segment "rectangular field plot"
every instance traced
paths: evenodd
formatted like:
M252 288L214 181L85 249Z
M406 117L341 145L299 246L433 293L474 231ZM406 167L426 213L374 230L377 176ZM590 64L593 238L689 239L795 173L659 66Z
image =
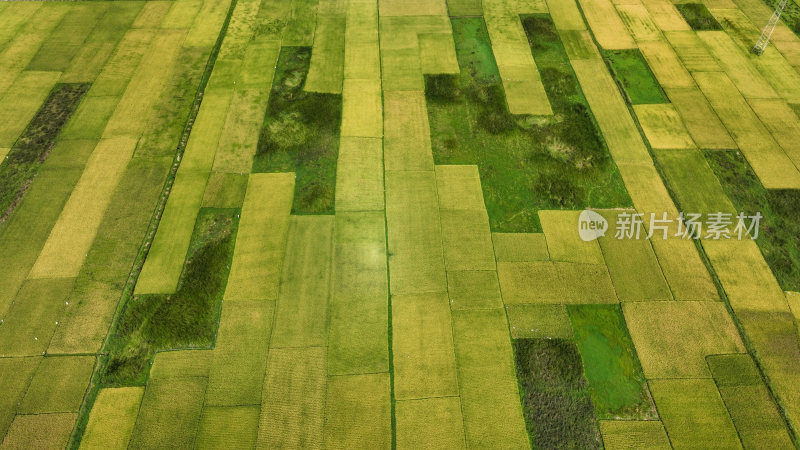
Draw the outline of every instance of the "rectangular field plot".
M460 71L456 55L452 35L448 33L427 33L418 35L420 54L420 61L422 73L427 74L456 74Z
M65 448L67 444L77 418L78 413L51 413L52 414L16 415L2 443L4 448L14 449L31 448Z
M552 305L531 305L511 305L506 307L511 335L513 339L534 338L556 338L573 339L573 328L565 305L556 304Z
M527 448L529 443L514 370L514 365L506 318L503 309L452 312L453 332L466 439L467 445L471 447L492 446L501 446L511 448Z
M492 237L496 260L499 262L521 262L544 261L551 259L549 253L545 236L543 233L492 233Z
M582 304L615 303L619 302L606 266L574 263L525 262L521 263L498 263L498 274L503 294L503 299L506 305L527 304Z
M213 352L204 350L182 350L174 351L158 352L155 357L150 372L150 380L166 380L184 377L208 377L213 359Z
M213 161L213 170L223 172L250 173L253 158L257 150L259 133L267 105L268 93L266 87L260 89L246 89L234 90L228 110L224 125L220 127L221 131Z
M383 212L336 213L335 235L334 239L333 288L329 310L328 361L328 374L340 374L388 371L388 279L386 261L386 236Z
M205 394L205 404L219 406L251 405L259 403L261 399L262 385L267 363L267 353L269 346L274 314L274 303L260 300L252 301L239 300L234 302L224 302L223 306L218 334L209 373L208 384Z
M616 420L601 420L599 424L605 448L609 450L640 449L664 450L672 448L661 421L638 421Z
M214 163L215 157L222 132L225 125L228 110L231 103L233 91L229 89L216 88L205 90L204 98L192 129L181 163L181 169L184 173L188 171L195 172L210 172Z
M643 55L654 74L660 85L666 88L688 88L694 86L692 77L683 65L676 54L668 43L659 41L653 42L640 43L639 47Z
M713 381L709 379L678 379L672 380L660 379L650 380L649 384L663 423L673 445L679 448L698 446L705 447L718 446L722 448L741 448L736 431Z
M64 127L59 134L59 139L100 139L106 123L116 107L119 99L117 96L91 96L91 89L86 98L80 104L71 118Z
M131 439L130 446L139 448L170 447L191 447L195 445L203 407L203 395L206 385L206 379L198 377L182 377L168 380L150 380L147 385L141 407Z
M11 148L30 120L34 115L47 97L58 78L58 72L47 72L25 71L19 76L0 99L0 103L4 106L0 111L0 147Z
M679 57L684 66L691 72L698 71L718 71L722 70L717 61L710 53L694 31L673 31L664 33L667 39Z
M121 96L145 54L149 52L151 45L156 33L154 29L132 29L127 32L118 45L115 52L107 62L96 78L88 96Z
M666 89L667 94L673 105L680 114L688 131L696 143L698 147L710 149L731 149L736 148L736 144L725 127L704 96L696 87L686 89Z
M304 89L310 92L315 92L337 94L342 92L342 83L344 66L345 44L345 18L320 15L318 18L309 70Z
M580 239L578 224L579 211L566 211L555 210L551 211L539 211L539 217L546 240L546 247L552 260L557 261L591 264L603 264L603 255L596 241L584 241Z
M334 216L291 216L286 247L286 254L283 265L280 292L276 309L275 327L272 334L271 347L292 347L325 346L327 339L326 327L329 290L330 289Z
M392 317L395 397L400 400L433 397L458 396L458 391L448 295L440 294L405 295L392 297Z
M328 377L324 440L326 448L337 449L349 449L360 446L367 441L373 448L389 448L391 444L391 424L390 379L388 373Z
M13 420L18 406L24 396L26 391L35 372L42 359L41 357L33 357L29 358L4 358L0 359L0 378L3 382L3 388L4 394L0 399L0 436L5 436L7 430Z
M788 104L781 100L773 99L752 99L748 101L750 105L778 143L784 150L795 166L800 167L800 148L797 144L800 140L800 121L795 113Z
M30 356L41 355L46 349L58 322L61 318L73 286L73 279L43 279L39 280L29 280L24 283L16 294L11 294L15 301L10 307L7 314L3 315L4 322L0 328L0 354L6 356Z
M335 191L336 198L335 205L337 211L363 211L384 210L383 143L380 138L351 137L343 136L340 142L336 179L337 183Z
M614 6L610 0L579 0L587 21L601 47L608 50L615 49L627 49L636 47L636 43L627 31Z
M616 7L622 20L630 31L633 38L637 41L651 41L660 39L661 33L658 27L653 20L646 8L640 4L628 4L624 5L617 5Z
M324 409L326 401L325 347L271 349L267 374L264 385L258 441L259 448L321 448L323 443Z
M379 138L383 137L383 108L381 102L381 79L346 79L342 92L342 120L341 133L342 137L349 136L368 137Z
M205 189L202 205L202 207L237 209L241 208L244 200L249 174L212 172Z
M547 0L547 5L549 13L558 30L563 30L578 31L587 30L587 28L580 10L577 5L575 0Z
M702 152L698 150L662 150L655 152L658 161L666 174L666 179L670 185L682 210L700 213L727 212L735 216L736 210L726 195L719 181L705 159Z
M255 448L257 439L259 411L259 406L239 406L235 407L204 407L197 438L197 448L201 449L230 448Z
M386 171L386 213L388 229L389 263L391 274L391 291L393 295L423 292L445 292L446 285L438 202L434 174L428 171L406 172Z
M467 309L498 308L502 306L502 302L499 284L496 271L493 270L489 271L447 271L448 291L448 295L450 299L450 305L451 309Z
M124 387L122 388L108 388L100 390L92 407L88 423L81 439L81 446L88 448L124 448L128 445L139 410L144 391L144 387Z
M622 307L631 336L647 378L682 377L710 377L705 360L706 355L725 353L740 353L745 351L736 328L723 304L719 302L703 302L670 301L666 302L642 302L624 303Z
M696 148L694 142L688 133L684 125L680 116L673 106L669 104L664 104L660 105L635 105L634 109L647 138L651 145L655 149L687 149Z
M280 270L294 191L294 173L276 173L274 174L254 174L250 175L239 227L235 251L224 299L229 300L277 299L280 276Z
M18 413L27 414L32 414L58 412L77 412L82 402L88 387L95 363L95 358L91 356L66 356L62 357L47 357L43 359L33 376L23 399L19 406Z
M109 8L108 4L91 5L87 4L79 4L71 7L49 37L42 45L28 66L28 70L57 71L64 71L78 52L87 37L98 23Z
M396 405L397 427L397 448L419 449L423 448L454 449L465 448L463 423L459 397L446 397L415 400L398 401Z
M384 92L384 130L385 134L384 147L384 158L385 170L434 170L430 138L430 131L424 93L420 91L403 91L401 92Z
M696 33L719 62L722 68L745 98L774 98L778 96L770 85L747 58L745 51L736 45L725 31L704 31Z

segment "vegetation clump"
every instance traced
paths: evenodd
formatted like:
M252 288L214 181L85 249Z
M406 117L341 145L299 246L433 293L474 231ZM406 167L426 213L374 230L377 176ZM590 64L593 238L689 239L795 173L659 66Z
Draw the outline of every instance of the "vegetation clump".
M705 5L701 3L686 3L682 4L675 4L675 6L685 19L692 29L697 31L714 30L722 30L721 26L709 11Z

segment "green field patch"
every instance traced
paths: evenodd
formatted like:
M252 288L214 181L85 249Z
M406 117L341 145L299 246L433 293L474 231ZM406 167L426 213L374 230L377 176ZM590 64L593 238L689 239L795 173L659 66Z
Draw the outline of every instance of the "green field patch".
M506 316L502 309L452 311L453 333L466 440L468 447L501 446L512 448L527 448L529 444L514 368L514 363Z
M518 262L545 261L550 259L549 253L545 236L543 233L492 233L492 239L497 262Z
M776 448L790 449L794 447L784 422L769 392L759 377L758 384L749 385L723 386L718 385L719 391L737 430L742 443L745 448Z
M172 6L161 23L159 28L166 29L185 29L190 27L203 4L203 0L183 0L170 3Z
M761 221L759 236L756 242L769 266L783 290L800 291L800 243L796 238L800 233L800 193L796 190L768 190L763 188L754 172L742 155L737 152L705 152L706 159L722 185L723 189L737 210L749 215L759 211L764 217Z
M238 222L238 210L203 209L198 216L177 290L173 294L139 295L133 297L124 306L110 339L110 357L102 381L107 385L117 385L123 383L141 383L146 376L154 351L187 347L208 347L213 344L217 329L220 307L230 264Z
M92 139L99 140L101 137L106 124L114 110L119 100L118 96L99 96L87 95L86 99L80 103L71 119L66 123L58 137L60 140L69 139Z
M665 89L673 105L680 114L687 129L695 142L700 148L709 149L731 149L736 148L736 144L725 127L709 104L704 95L696 87L688 89Z
M260 403L261 398L262 385L267 363L267 357L274 314L274 302L257 301L238 301L225 303L221 312L219 329L217 334L205 397L205 405L224 406L251 405Z
M92 5L88 4L78 4L70 7L58 25L53 30L49 37L42 45L27 66L27 70L56 71L64 71L70 64L75 56L80 50L86 39L95 27L100 23L110 7L109 4Z
M401 448L429 448L450 449L465 448L463 421L458 397L448 397L444 398L436 398L398 401L395 405L397 425L397 446Z
M33 376L23 399L19 406L18 413L22 414L60 412L77 412L82 402L88 387L95 363L95 358L91 356L65 356L63 357L47 357L43 359Z
M516 371L520 386L526 422L533 446L537 448L553 448L563 446L570 448L601 448L600 435L596 425L594 409L581 362L581 356L575 344L566 339L521 339L514 341L514 350L516 362Z
M511 305L506 307L512 339L555 338L572 339L574 332L566 306L558 304L545 305L528 304L530 305Z
M297 347L324 346L327 341L327 311L331 277L332 244L334 232L334 216L291 216L286 246L286 254L282 268L281 285L276 310L275 326L272 336L271 347Z
M311 46L315 39L315 30L317 26L318 19L317 14L317 0L298 0L292 2L291 16L287 18L286 28L282 37L282 45L287 46Z
M619 206L630 202L575 78L566 53L552 22L543 16L524 17L523 24L550 103L556 115L551 117L517 116L509 114L485 25L480 18L456 18L451 21L461 71L459 75L426 76L426 94L435 164L476 164L479 168L484 198L492 231L527 232L540 230L536 212L540 209L575 209L589 205ZM484 148L504 148L504 152L486 152Z
M660 150L654 152L681 209L687 212L705 213L725 212L735 215L736 211L701 151L697 150Z
M599 425L603 440L604 448L608 450L642 449L663 450L667 450L672 448L668 437L661 422L652 420L646 421L612 420L600 420Z
M259 448L319 448L323 446L326 396L325 351L324 347L270 349L267 374L263 382L263 393L258 442Z
M196 173L179 171L170 190L170 195L159 222L156 234L147 253L147 258L138 277L135 292L137 294L157 294L174 292L177 288L186 253L191 241L191 235L202 201L203 194L208 178L208 173Z
M686 3L684 4L676 4L675 7L680 13L693 30L697 31L704 30L722 30L721 26L710 12L709 12L707 7L701 3Z
M204 91L204 98L198 113L186 146L185 152L182 156L181 167L184 172L208 173L212 170L217 150L220 145L220 137L223 131L229 107L234 93L231 89L215 88Z
M368 212L339 213L335 217L334 253L333 290L330 300L328 334L328 373L332 375L386 371L389 365L388 342L388 280L386 258L386 230L383 211Z
M535 262L498 263L498 274L503 294L503 299L506 304L581 304L618 303L618 299L607 270L604 265L568 263L555 263L547 261Z
M217 42L221 29L229 14L231 1L221 1L217 2L203 1L203 4L190 28L183 45L184 47L205 48L211 48Z
M392 294L403 294L427 292L441 292L446 289L445 270L442 246L442 235L435 177L433 171L387 171L385 180L386 186L386 217L388 229L388 244L391 290Z
M253 172L296 172L296 181L293 213L333 213L336 164L338 154L340 121L342 110L341 95L306 92L303 88L311 59L310 50L306 47L286 47L281 50L273 83L267 110L253 165Z
M673 446L681 448L696 446L704 447L735 448L741 447L736 431L714 383L711 379L660 379L648 381L662 421Z
M157 28L160 24L172 6L172 2L168 0L156 0L145 2L145 3L130 28Z
M212 172L205 189L202 207L219 208L241 208L244 200L248 179L248 174L217 172Z
M452 396L458 395L458 386L453 348L452 333L448 296L443 293L416 295L397 295L392 297L392 328L394 372L394 386L395 398L400 400Z
M670 301L658 302L637 302L623 303L622 307L630 335L635 346L645 374L647 378L684 377L706 377L710 375L705 359L706 355L725 353L740 353L745 351L736 327L721 302ZM656 405L660 408L657 400Z
M716 60L710 53L694 31L672 31L663 33L687 70L692 72L697 71L717 71L722 70Z
M89 85L83 84L60 84L55 86L47 97L39 110L18 138L14 135L7 135L8 140L0 137L0 141L7 141L10 149L4 159L0 161L0 223L6 220L23 196L42 164L48 156L61 129L78 106ZM25 103L23 100L11 98L14 103L8 110L14 110L19 106L16 102ZM14 131L6 128L9 123L4 120L0 130L0 135L5 131ZM8 119L13 122L22 111L16 110L13 119Z
M655 417L656 413L647 388L645 378L619 306L615 305L583 305L569 307L569 316L575 331L575 340L582 357L586 377L589 382L589 389L597 416L604 419L621 418L650 419Z
M203 407L203 395L207 379L199 377L183 377L169 380L153 380L149 381L144 395L139 413L132 435L130 446L136 448L194 447L199 426Z
M648 104L667 103L668 101L653 73L639 50L616 50L606 52L605 56L609 62L614 76L622 86L631 104Z
M340 141L339 158L337 164L337 183L335 191L335 205L337 211L361 211L384 210L383 140L379 138L372 138L343 136Z
M657 105L638 105L634 106L634 110L642 128L652 148L657 149L691 149L696 148L694 142L688 133L678 113L671 104L659 104Z
M93 405L86 428L81 438L81 446L88 448L125 448L131 437L145 388L139 387L125 387L123 388L109 388L100 390Z
M238 448L255 448L258 427L259 407L255 406L221 407L204 407L197 438L197 448L204 449L212 449L232 446Z
M482 271L447 271L447 287L450 300L450 308L457 309L499 308L502 304L499 284L496 271L492 270Z
M391 447L391 423L390 378L388 373L328 377L326 390L327 394L325 413L325 424L324 441L327 448L353 448L368 442L373 446L382 448Z
M8 428L12 422L18 406L24 396L32 378L42 358L40 357L33 357L31 358L4 358L0 359L0 379L3 380L3 390L4 394L0 399L0 439L5 435Z
M65 448L67 444L77 418L77 413L54 413L52 414L20 415L16 416L3 441L3 448Z
M93 353L99 350L104 341L124 287L123 280L127 279L141 244L141 240L152 216L152 208L161 192L172 159L146 159L134 158L129 164L114 193L76 280L68 305L48 348L48 353Z
M273 300L278 298L281 264L283 260L285 242L295 182L294 174L290 173L280 174L250 174L242 211L243 217L238 231L236 248L224 300Z
M345 43L345 17L319 15L317 22L317 26L314 36L311 58L307 78L303 87L304 91L333 94L340 94L342 90L342 83L344 67Z
M88 96L121 96L143 57L148 51L156 33L154 29L133 29L128 31L117 46L114 53L104 66L94 81ZM151 5L156 2L147 2Z
M33 356L43 354L47 348L49 341L63 314L74 279L54 279L28 280L24 283L14 297L14 302L10 307L7 314L3 314L3 322L0 328L0 355L9 356Z
M86 258L115 191L133 154L136 144L136 139L124 137L101 140L88 160L85 168L69 199L65 205L29 275L30 278L72 277L77 276Z

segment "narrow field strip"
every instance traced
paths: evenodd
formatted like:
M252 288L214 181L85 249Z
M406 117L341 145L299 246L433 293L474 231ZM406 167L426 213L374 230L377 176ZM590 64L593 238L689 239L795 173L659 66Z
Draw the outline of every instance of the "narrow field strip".
M342 115L341 136L346 137L366 137L379 138L383 137L383 106L381 100L381 81L377 78L370 79L348 79L344 80L342 92Z
M611 304L620 302L606 266L601 265L543 261L539 262L498 262L498 275L503 294L503 300L506 305L531 304Z
M424 93L420 91L405 91L399 92L389 91L384 88L384 115L383 119L384 135L384 166L387 171L433 170L433 160L430 137L430 131Z
M599 425L605 448L610 450L630 448L642 448L667 449L672 448L668 437L661 421L639 421L617 420L600 420Z
M100 390L91 412L88 424L81 441L81 446L88 448L121 448L126 447L130 439L142 399L144 391L143 387L126 387L122 388L108 388Z
M59 72L29 71L23 71L0 99L0 104L4 105L0 112L0 147L13 147L17 139L42 105L53 87L57 81L60 74Z
M336 211L372 211L384 209L383 143L382 139L372 138L343 136L340 141L336 180L335 199ZM348 98L345 93L344 98Z
M745 98L775 98L779 96L748 59L745 54L724 31L703 31L696 33L719 62L724 71Z
M4 382L4 394L0 399L0 436L5 436L8 429L13 421L18 405L22 400L33 376L42 359L41 356L27 358L0 358L0 377Z
M378 21L378 6L376 0L352 0L347 2L344 58L344 79L380 79L381 75Z
M338 94L342 93L342 84L345 54L345 16L335 16L319 15L312 50L312 55L304 90L311 92Z
M650 68L656 77L660 85L665 88L690 88L694 86L694 82L691 76L679 59L678 56L668 43L662 41L652 42L640 43L639 48L646 60Z
M593 33L599 44L603 49L608 50L636 48L636 43L628 32L624 24L610 0L580 0L580 4L584 15Z
M685 89L665 89L672 104L681 116L688 131L698 147L713 149L736 149L736 144L703 94L697 87Z
M27 70L56 71L61 72L67 69L70 63L81 48L85 40L107 12L109 8L108 4L91 5L87 4L76 4L69 9L57 26L53 30L49 37L41 46L28 65Z
M683 63L684 67L691 72L702 71L720 71L722 70L718 62L710 53L694 31L673 31L664 33L666 38Z
M142 59L148 51L157 31L149 29L132 29L127 32L118 45L114 54L108 61L95 79L89 96L121 96L134 73L139 66Z
M634 105L633 108L644 132L652 148L657 149L691 149L696 148L695 144L685 127L679 114L671 104L661 104L657 105Z
M116 188L135 149L136 141L130 138L114 138L100 141L89 159L81 177L64 207L29 275L30 278L76 277L83 264Z

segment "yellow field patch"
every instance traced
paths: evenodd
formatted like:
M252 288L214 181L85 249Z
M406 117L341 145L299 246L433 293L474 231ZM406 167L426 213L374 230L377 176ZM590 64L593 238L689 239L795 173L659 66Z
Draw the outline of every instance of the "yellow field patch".
M543 233L492 233L492 237L496 260L506 262L547 261L550 257L545 236Z
M686 22L681 14L674 6L672 2L668 0L642 0L642 2L648 10L657 26L663 31L687 31L692 29Z
M528 304L526 305L511 305L506 307L511 335L513 339L528 338L556 338L573 339L573 328L565 305L557 304Z
M126 448L131 436L144 391L144 387L125 387L121 388L106 388L100 390L93 405L86 428L81 440L81 446L87 448Z
M174 351L158 352L155 357L150 372L150 379L155 380L166 380L184 377L208 377L211 365L213 361L213 352L205 350L183 350L179 351Z
M211 48L217 40L219 33L227 15L230 3L230 0L217 2L211 1L204 1L203 5L190 28L183 45L185 47L192 47Z
M171 7L173 2L164 0L164 1L159 0L145 3L130 28L157 28L161 23Z
M485 271L447 271L448 295L450 299L450 309L457 309L498 308L502 306L502 301L499 284L496 271L492 270Z
M528 448L529 442L522 412L506 318L503 309L453 311L453 332L466 439L468 447L499 446L510 448Z
M397 447L412 449L454 449L465 448L463 421L459 397L446 397L444 398L436 398L398 401L395 406L397 419Z
M16 415L3 441L3 447L11 449L38 448L65 448L67 444L77 418L78 413L55 413L51 414Z
M458 395L458 384L455 364L449 301L447 294L443 293L392 296L392 329L394 364L394 379L395 397L399 400L452 396Z
M43 358L32 378L24 397L17 410L18 414L33 414L63 412L77 412L80 407L89 386L89 382L95 366L95 356L64 356L62 357L49 357Z
M588 23L592 31L600 46L607 50L636 48L636 43L627 31L614 6L610 0L580 0L581 7Z
M384 130L385 134L384 147L384 160L385 170L433 170L433 161L430 138L430 131L424 93L420 91L404 91L400 92L384 91Z
M593 40L591 33L586 30L581 31L573 30L559 30L559 34L561 41L570 60L587 59L596 59L600 58L600 54Z
M383 110L381 102L381 81L377 79L345 79L342 94L342 121L341 136L370 137L379 138L383 136Z
M317 20L317 27L315 33L310 65L304 88L305 91L337 94L342 92L342 83L344 67L345 39L345 18L325 15L320 15Z
M36 113L49 94L60 74L59 72L45 72L23 71L0 99L0 104L4 105L0 112L0 147L7 148L11 147Z
M416 45L410 48L384 48L382 39L381 56L381 75L383 83L384 93L387 94L391 91L424 91L424 80L421 69L421 63L418 49ZM382 31L382 36L386 35L386 31ZM416 41L415 36L412 40Z
M165 29L186 29L190 27L203 4L203 0L182 0L178 1L172 2L172 6L162 22L160 28Z
M720 71L722 70L714 57L708 51L703 42L699 39L694 31L673 31L663 33L679 57L686 69L690 71Z
M213 170L219 172L250 173L253 157L256 153L260 131L267 105L269 89L265 86L261 89L249 89L235 90L230 101L225 122L221 129L213 162Z
M265 94L269 94L274 76L274 67L276 66L280 51L280 46L278 42L268 41L256 41L248 44L245 50L242 64L239 75L239 81L236 86L246 89L256 89L263 90ZM272 65L273 69L268 68ZM225 38L227 43L228 37Z
M706 267L701 259L693 242L682 239L669 239L665 240L658 238L651 241L660 266L675 300L718 300L719 298L717 290Z
M149 52L151 44L156 34L154 29L132 29L127 32L118 45L114 53L95 80L87 95L92 96L121 96L145 54Z
M723 73L697 73L695 77L698 84L718 114L721 120L732 133L738 145L764 186L769 189L790 188L800 188L800 173L788 157L772 138L728 77Z
M652 105L634 105L633 107L636 114L648 140L653 148L658 149L685 149L696 148L694 142L688 133L679 114L671 104L654 104Z
M788 104L781 100L775 99L751 99L748 102L759 118L795 165L795 166L800 167L800 125L800 120L792 109Z
M452 34L446 33L427 33L418 35L421 69L423 74L458 74L460 70L456 56Z
M344 78L380 78L381 74L379 41L378 34L378 7L377 2L366 0L352 1L347 3L347 12L345 38L345 49Z
M578 223L579 211L570 211L560 210L546 211L542 210L538 212L551 260L557 261L593 264L603 264L603 256L597 241L583 241L580 237Z
M653 20L646 8L640 4L630 4L628 5L617 5L617 9L622 20L625 24L633 37L637 42L659 40L661 37L661 33L658 27Z
M336 198L335 205L337 211L359 211L384 210L383 157L383 140L376 138L354 137L343 136L340 141L335 194Z
M769 84L748 59L744 50L737 46L727 33L723 31L701 31L696 34L705 44L709 50L716 58L727 75L745 98L774 98L778 96Z
M712 354L733 353L741 353L745 351L736 327L722 302L671 301L654 301L652 302L623 302L622 307L626 322L643 368L646 378L691 377L709 378L710 373L704 357Z
M181 172L193 171L206 173L211 171L220 141L220 137L226 124L226 120L234 91L227 88L214 88L205 91L203 100L183 155L181 165ZM241 110L236 112L241 114Z
M653 450L662 449L672 449L663 425L660 421L640 421L618 420L601 420L599 424L604 446L607 450L620 450L649 449Z
M258 405L251 406L217 407L204 407L203 413L200 423L196 444L198 449L211 449L228 447L239 448L255 448L257 439L258 421L260 409Z
M302 348L270 349L267 375L264 380L264 386L258 440L258 448L322 448L323 436L326 381L325 370L325 347L320 347Z
M132 435L130 446L134 448L144 448L187 447L194 446L203 408L203 395L207 379L198 377L180 377L167 380L149 380L146 388L141 407Z
M432 15L447 16L447 8L445 0L385 0L380 3L380 16L419 16Z
M638 45L648 64L656 77L660 85L666 88L686 88L693 87L694 83L692 77L683 65L669 44L662 41L654 42L643 42Z
M458 209L485 210L483 195L478 167L474 165L437 165L435 168L437 187L440 208L445 209Z
M619 301L605 266L596 264L556 263L546 261L544 262L519 262L515 263L505 262L498 263L498 275L503 295L503 299L506 305L530 304L611 304Z
M445 269L444 265L438 200L434 175L432 171L406 172L386 171L386 212L388 231L389 266L391 274L391 291L393 295L429 292L444 292L446 288Z
M328 377L327 386L327 397L325 411L325 447L333 449L350 449L358 447L367 442L374 448L387 448L391 446L391 418L390 379L388 373Z
M32 278L76 277L88 253L112 196L133 153L136 146L136 139L122 137L113 139L106 139L99 142L88 161L83 173L62 211L29 275Z
M0 164L6 157L6 156L10 150L10 148L0 148Z
M163 214L146 260L138 278L135 290L136 294L171 293L177 289L178 282L189 246L197 214L201 204L208 176L204 173L185 173L179 171Z
M576 30L578 31L587 30L582 14L574 0L547 0L547 6L552 19L558 30Z
M792 65L772 46L766 49L760 56L751 55L747 55L756 66L767 81L782 98L791 103L800 103L800 75Z
M733 140L715 112L711 107L703 94L696 87L687 89L664 89L675 108L680 114L686 127L693 139L700 148L717 149L731 149L736 148L736 144Z
M230 273L224 297L225 300L277 299L281 264L294 191L294 173L271 173L269 174L251 174L249 180L242 211Z

